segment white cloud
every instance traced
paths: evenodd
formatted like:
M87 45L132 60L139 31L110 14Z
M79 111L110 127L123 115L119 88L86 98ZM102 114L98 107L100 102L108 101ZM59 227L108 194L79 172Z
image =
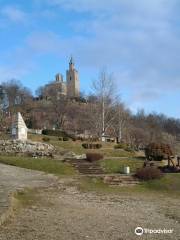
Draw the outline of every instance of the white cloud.
M53 27L54 33L44 26L41 32L31 32L25 40L23 48L23 56L28 55L29 59L34 59L38 55L43 55L48 57L48 54L56 55L61 58L68 57L71 53L77 58L81 68L95 69L97 70L103 66L107 66L107 68L114 72L120 89L129 89L133 96L132 98L134 102L143 103L143 99L147 102L162 96L157 94L157 89L162 92L171 91L178 91L180 87L180 38L178 14L179 5L179 1L175 0L101 0L33 0L39 4L38 8L40 12L39 17L43 15L51 18L55 17L56 24L57 22L56 16L61 15L61 9L66 17L65 27L59 20L59 29ZM23 12L19 14L15 11L14 19L21 21L25 16ZM61 28L67 28L68 34L64 33ZM13 15L12 11L5 11L4 14L8 12Z
M176 0L149 0L143 1L145 0L110 0L112 1L106 0L75 0L77 1L69 0L35 0L35 1L40 3L40 2L44 3L45 2L52 6L58 6L62 8L73 10L79 12L90 12L94 13L105 12L103 13L110 12L116 12L125 11L123 12L131 11L132 15L134 12L138 12L142 15L143 14L147 16L148 15L155 15L160 16L167 15L168 13L172 8L178 1Z
M1 10L0 12L2 16L8 19L13 22L22 22L26 21L27 17L27 14L23 11L17 7L16 6L6 5L8 6L4 6Z

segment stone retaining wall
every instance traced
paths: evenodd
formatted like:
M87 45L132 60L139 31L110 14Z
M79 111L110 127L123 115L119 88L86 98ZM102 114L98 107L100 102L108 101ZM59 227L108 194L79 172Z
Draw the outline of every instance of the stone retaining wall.
M16 140L0 140L0 154L5 154L9 155L13 154L18 155L26 155L34 157L39 156L52 156L55 151L55 150L54 146L50 145L50 144L38 142L34 142L27 140L28 141Z

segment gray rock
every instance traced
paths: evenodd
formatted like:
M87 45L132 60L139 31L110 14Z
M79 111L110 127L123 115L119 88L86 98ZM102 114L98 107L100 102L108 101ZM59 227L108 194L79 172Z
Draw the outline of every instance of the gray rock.
M0 152L3 154L25 154L35 157L36 156L52 156L52 155L55 151L55 150L54 146L50 145L51 144L37 142L33 142L29 140L25 141L17 140L0 140Z
M83 155L76 155L76 157L75 157L77 160L86 159L86 154L81 154Z

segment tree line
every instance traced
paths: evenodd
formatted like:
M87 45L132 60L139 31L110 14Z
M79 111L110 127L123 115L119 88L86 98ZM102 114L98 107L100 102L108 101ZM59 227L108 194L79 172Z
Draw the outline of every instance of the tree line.
M100 73L98 78L92 82L92 93L87 95L81 94L80 98L69 99L65 96L59 94L57 87L51 87L48 92L46 87L46 98L43 98L44 87L40 87L36 93L37 97L34 97L30 90L23 86L20 82L13 80L2 83L0 87L0 131L7 131L10 127L11 117L15 112L19 111L22 113L27 125L29 128L48 129L59 129L76 134L85 132L95 137L100 137L103 135L108 135L117 138L119 142L124 142L129 144L135 148L140 148L151 142L158 142L167 143L173 146L180 140L180 119L170 118L163 114L155 113L145 114L144 110L140 110L134 115L121 100L116 90L116 87L113 75L108 73L106 70L102 70Z

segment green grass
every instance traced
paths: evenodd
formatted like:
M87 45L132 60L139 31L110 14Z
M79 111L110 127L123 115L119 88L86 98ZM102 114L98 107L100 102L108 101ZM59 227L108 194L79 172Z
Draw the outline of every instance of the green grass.
M76 142L70 140L68 141L60 141L57 139L52 139L54 140L50 141L50 143L60 150L63 149L74 152L74 153L79 155L82 154L86 153L85 149L80 145L83 143L79 142L76 141Z
M149 197L157 195L158 196L169 197L173 197L175 198L180 197L180 174L166 174L165 176L160 179L156 180L152 180L147 182L143 182L140 184L133 186L120 187L120 186L113 187L108 185L104 183L101 179L95 178L83 177L85 178L80 179L79 184L78 186L81 191L91 191L99 193L108 194L114 194L133 195L139 195Z
M126 159L109 159L101 160L100 163L103 168L104 169L106 173L122 173L125 166L129 166L131 172L135 172L137 168L141 168L143 165L143 160L145 159L139 158L130 158Z
M75 173L75 171L73 167L68 164L55 160L46 158L34 158L24 157L6 156L0 156L0 162L6 164L14 166L16 166L29 169L42 171L47 173L51 173L57 175L74 175Z
M105 149L101 148L99 152L103 154L104 154L105 157L133 157L135 154L131 152L126 151L122 149L113 149L115 148L109 149Z
M119 189L121 188L116 189L118 188L113 188L106 184L100 179L96 178L84 177L80 179L78 185L79 190L84 192L89 191L90 191L98 193L114 193L119 192Z
M121 149L114 149L114 143L100 143L102 144L102 148L97 150L85 149L82 147L82 143L84 142L79 141L75 141L75 142L70 140L68 141L60 141L59 142L58 137L52 136L46 136L51 140L47 143L54 145L57 149L62 150L62 149L72 151L77 154L84 154L87 152L97 152L102 154L106 157L131 157L135 154ZM42 142L42 138L46 135L42 135L30 134L29 133L28 138L33 141L38 141Z
M142 186L147 189L150 190L156 191L160 191L166 193L174 193L179 195L180 193L180 173L174 173L170 174L165 174L165 176L160 179L151 181L144 182Z

